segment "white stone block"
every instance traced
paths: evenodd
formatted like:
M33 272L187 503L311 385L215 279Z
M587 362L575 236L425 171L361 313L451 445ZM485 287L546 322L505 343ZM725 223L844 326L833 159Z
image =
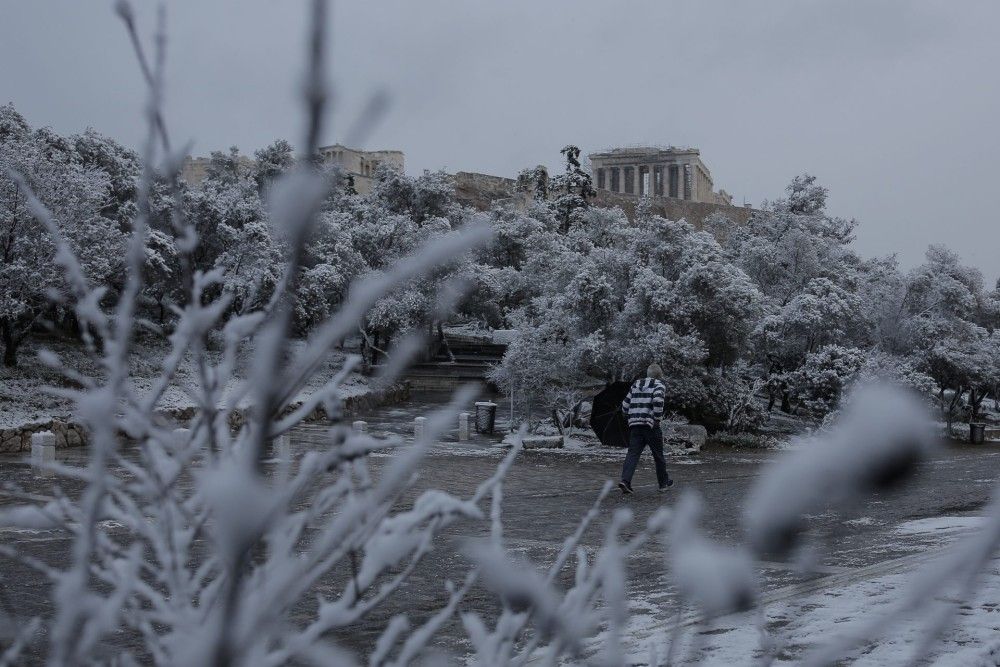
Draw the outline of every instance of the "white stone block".
M463 412L458 415L458 441L467 441L470 439L471 429L471 413Z
M287 434L283 434L274 439L272 443L276 457L280 460L285 461L291 461L291 455L290 436Z
M41 465L47 463L55 462L55 434L47 431L31 434L31 455L32 465Z
M352 427L355 433L367 433L368 429L368 422L361 420L357 420L352 423Z
M523 438L522 442L524 449L538 449L563 448L564 444L564 440L563 436L532 436Z
M416 417L414 420L414 434L415 438L419 438L423 436L426 424L427 418L425 417Z

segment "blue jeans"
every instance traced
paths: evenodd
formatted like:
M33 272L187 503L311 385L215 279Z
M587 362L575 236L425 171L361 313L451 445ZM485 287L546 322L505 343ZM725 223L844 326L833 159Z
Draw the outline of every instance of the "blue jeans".
M663 450L663 436L659 425L654 427L644 426L629 426L629 443L622 474L622 480L630 485L641 455L646 446L649 446L653 456L658 483L661 488L669 481Z

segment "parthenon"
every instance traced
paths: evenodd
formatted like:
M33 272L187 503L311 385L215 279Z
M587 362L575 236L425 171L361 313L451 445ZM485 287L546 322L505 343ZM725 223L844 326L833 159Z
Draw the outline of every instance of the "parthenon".
M710 171L700 158L700 152L697 148L663 147L643 146L639 147L615 148L607 151L589 154L596 189L642 196L663 196L706 203L732 205L732 197L725 190L715 191Z

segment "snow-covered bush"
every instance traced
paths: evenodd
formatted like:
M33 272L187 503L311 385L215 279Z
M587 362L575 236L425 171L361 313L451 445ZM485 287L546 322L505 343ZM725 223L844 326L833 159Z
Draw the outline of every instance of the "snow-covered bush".
M768 420L768 414L758 397L764 385L764 381L755 370L744 363L740 363L730 368L712 370L706 374L705 382L707 397L698 407L698 412L694 417L697 422L733 435L757 430Z

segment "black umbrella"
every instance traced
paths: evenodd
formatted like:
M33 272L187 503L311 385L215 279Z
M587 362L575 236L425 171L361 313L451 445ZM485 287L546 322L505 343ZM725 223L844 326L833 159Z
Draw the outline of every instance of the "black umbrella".
M626 447L628 443L628 425L621 409L622 402L628 393L631 383L621 382L615 382L609 384L593 398L590 425L604 446Z

